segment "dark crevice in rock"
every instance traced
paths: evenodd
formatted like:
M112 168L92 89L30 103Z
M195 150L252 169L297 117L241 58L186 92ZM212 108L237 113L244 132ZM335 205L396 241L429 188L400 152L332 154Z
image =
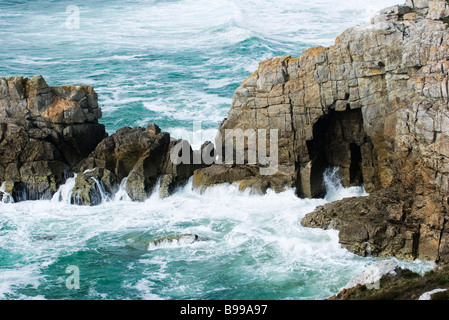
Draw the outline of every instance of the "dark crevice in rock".
M311 196L315 198L320 198L324 196L326 192L323 181L323 175L326 169L334 167L340 168L340 173L343 178L342 182L344 186L356 185L359 186L363 184L362 162L363 158L361 146L366 140L366 136L363 127L363 120L361 109L355 109L338 112L331 109L328 114L321 117L313 126L313 139L307 142L307 149L311 160L310 183Z
M361 168L362 162L362 160L361 147L354 143L351 143L350 146L351 155L350 176L350 185L353 186L358 186L363 185L363 179L362 166Z

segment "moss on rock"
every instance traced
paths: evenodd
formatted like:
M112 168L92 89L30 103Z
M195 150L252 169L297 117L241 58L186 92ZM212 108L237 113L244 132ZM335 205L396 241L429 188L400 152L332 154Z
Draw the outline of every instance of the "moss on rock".
M437 268L427 273L423 276L412 272L408 270L400 270L394 275L385 275L380 281L379 289L369 289L366 285L362 285L349 289L345 289L335 296L327 300L417 300L425 293L437 289L449 289L449 267ZM447 291L432 295L432 300L448 300L449 294Z

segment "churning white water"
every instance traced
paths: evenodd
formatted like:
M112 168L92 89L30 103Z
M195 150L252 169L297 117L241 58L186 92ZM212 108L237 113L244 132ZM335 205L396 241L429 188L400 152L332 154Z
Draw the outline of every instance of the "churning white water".
M237 186L223 185L208 189L202 194L193 191L190 183L170 197L163 200L156 194L143 203L109 200L96 207L82 207L68 204L64 195L57 201L30 201L14 204L1 204L0 225L0 236L2 279L0 298L56 298L85 296L89 298L188 299L322 299L338 292L350 278L379 259L358 257L341 248L338 243L338 231L307 229L300 225L301 217L328 201L321 199L298 199L292 190L279 194L269 191L267 195L251 195L239 192ZM330 171L325 179L329 191L325 199L337 200L343 197L365 195L363 188L344 189L335 177L335 172ZM80 267L85 291L77 291L78 296L64 289L64 271L70 264ZM421 273L434 265L419 262L399 262ZM163 241L157 246L152 242L168 236L178 236L177 241ZM60 190L70 189L74 185L70 179ZM203 241L192 241L191 235L198 235Z

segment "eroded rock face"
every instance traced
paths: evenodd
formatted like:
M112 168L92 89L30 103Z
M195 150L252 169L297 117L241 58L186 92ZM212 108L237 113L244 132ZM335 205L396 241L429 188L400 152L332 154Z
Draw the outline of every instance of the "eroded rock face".
M97 122L102 114L97 102L97 95L91 86L73 86L49 87L42 77L37 76L29 79L18 77L6 79L0 77L0 184L3 194L11 195L15 201L50 198L72 173L77 173L75 187L72 193L71 202L78 205L97 205L114 194L122 181L126 178L125 189L132 200L143 201L149 197L161 178L161 196L165 197L174 192L177 187L187 182L195 170L205 167L204 162L194 163L193 158L195 153L186 141L172 139L168 133L163 133L157 125L151 124L144 128L135 128L125 127L108 137L103 126ZM170 152L180 143L187 144L190 162L175 164L171 161Z
M312 226L318 221L333 221L332 226L340 230L340 242L351 251L364 255L368 246L376 256L395 256L412 259L416 258L439 261L449 261L447 227L448 205L448 136L449 122L447 81L448 77L449 57L448 43L449 38L448 25L439 19L447 17L449 5L444 1L430 1L419 5L414 12L403 8L385 10L384 14L374 19L378 24L389 23L391 33L402 33L404 37L398 39L398 45L394 51L385 51L384 56L397 61L393 69L385 60L384 91L380 85L368 98L381 94L378 98L373 99L372 104L362 108L365 131L373 143L373 152L377 164L368 170L362 165L363 177L371 196L365 199L353 199L328 205L318 209L303 220L303 225ZM376 104L383 99L385 103Z
M193 160L194 152L187 141L172 139L169 133L162 132L156 124L149 124L147 128L137 127L133 128L125 127L103 140L92 153L77 166L79 186L73 190L72 197L77 204L90 205L100 204L96 201L92 201L92 198L99 199L99 189L91 178L92 172L96 173L94 179L102 184L106 174L108 183L103 185L106 189L117 190L122 181L126 178L124 186L126 192L133 201L143 201L149 198L160 182L160 195L163 199L174 192L176 188L186 183L193 174L194 170L204 167L205 163L194 164ZM184 144L189 153L190 162L176 164L172 162L171 151L179 144ZM88 182L86 186L84 179Z
M371 255L381 257L395 256L402 259L434 259L434 251L439 249L437 244L436 247L433 239L421 239L420 223L411 212L413 199L404 197L397 190L386 189L367 197L346 199L328 204L318 208L312 213L307 215L301 222L303 226L326 229L331 228L339 230L339 242L347 249L361 256ZM434 250L429 250L422 246L431 247L433 242Z
M353 251L362 254L366 253L365 242L370 244L373 254L440 260L449 259L449 241L447 226L449 184L449 118L448 95L449 45L449 5L446 0L408 1L406 6L395 6L381 11L369 25L352 27L336 39L335 45L329 48L319 47L307 50L299 57L281 56L262 62L259 67L236 91L231 110L220 128L223 137L227 129L279 129L279 168L275 175L265 177L255 174L234 179L228 174L229 182L237 182L241 185L254 185L256 181L270 181L273 187L279 181L287 187L295 187L300 197L319 197L323 195L322 178L325 168L338 166L344 186L363 184L372 197L353 201L356 208L336 204L317 210L322 215L314 213L315 220L326 221L321 227L328 227L328 222L334 221L334 225L346 225L340 236L341 242ZM195 182L198 187L225 180L222 167L214 166L195 173ZM387 218L391 215L399 215L401 219L383 220L378 217ZM385 201L384 207L376 208L376 201ZM230 165L227 170L236 171L236 166ZM372 214L361 214L369 210L373 206ZM247 144L247 150L253 147Z
M0 77L0 184L5 183L10 187L8 191L16 201L30 199L50 198L71 172L73 167L83 158L87 156L106 135L104 126L98 123L101 113L97 103L97 96L93 88L86 86L75 86L49 87L41 76L29 78L15 77L7 79Z

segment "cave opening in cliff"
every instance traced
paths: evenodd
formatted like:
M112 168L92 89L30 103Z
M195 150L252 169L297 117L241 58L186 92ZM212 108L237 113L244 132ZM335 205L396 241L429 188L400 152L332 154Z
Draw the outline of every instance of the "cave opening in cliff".
M362 162L362 156L360 146L354 143L351 143L350 146L351 159L350 170L350 184L351 186L355 186L362 185L363 183Z
M333 115L324 115L313 125L313 139L306 142L310 160L310 171L309 179L305 179L309 185L305 187L305 189L309 188L309 192L305 192L305 196L309 196L312 198L323 198L326 193L324 182L324 173L326 169L331 167L328 155L330 150L325 150L330 147L329 140L329 135L332 127Z
M327 136L330 126L331 119L327 116L322 116L315 124L313 128L313 139L306 142L311 161L310 176L310 192L312 198L323 198L326 193L323 177L326 168L330 167L326 153L326 146Z
M328 114L322 116L317 120L313 126L313 138L306 142L309 158L308 165L298 169L306 172L302 174L298 174L298 184L300 188L297 195L315 198L321 198L326 195L326 190L324 182L324 174L327 169L338 167L343 187L356 186L361 186L363 183L362 154L361 146L365 141L366 137L363 126L363 118L361 109L356 109L352 110L348 108L346 111L340 111L330 110Z

